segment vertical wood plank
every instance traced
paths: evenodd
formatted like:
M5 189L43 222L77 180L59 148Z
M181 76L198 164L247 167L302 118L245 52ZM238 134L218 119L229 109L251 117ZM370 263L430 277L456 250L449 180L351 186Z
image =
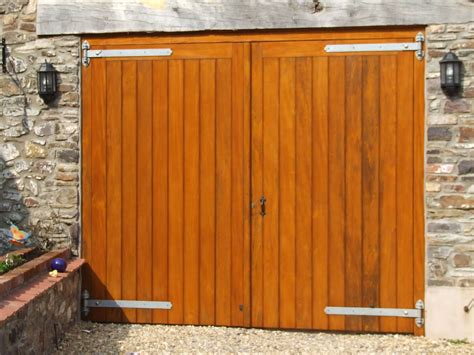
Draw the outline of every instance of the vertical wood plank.
M252 303L251 316L251 324L254 328L263 326L263 242L263 222L258 209L258 201L263 192L263 105L263 75L261 45L257 43L252 45L252 100L251 133L252 137L251 142L251 164L252 174L251 179L252 193L251 200L254 207L251 212L252 235L251 242L251 273L252 277L251 284Z
M397 208L396 204L397 200L396 180L397 124L397 67L396 56L381 56L380 71L380 308L397 308L397 238L396 234ZM387 332L397 332L397 319L392 317L381 317L380 322L380 331Z
M414 56L409 53L400 53L398 57L397 76L397 109L397 226L397 308L413 308L413 303L413 191L413 95L413 60ZM413 319L398 318L398 332L413 332Z
M302 329L310 329L312 325L312 217L312 143L311 139L312 125L312 58L296 58L296 153L295 157L296 165L296 248L294 257L296 261L296 327Z
M231 322L231 257L232 253L231 246L231 217L232 213L231 208L231 198L232 190L231 171L232 159L231 132L232 81L231 60L227 59L217 59L216 64L216 144L216 203L216 267L216 304L216 325L229 325Z
M313 62L313 108L312 148L313 152L312 161L313 170L312 207L313 232L312 237L313 241L312 245L313 299L313 328L324 330L328 329L328 317L324 312L324 308L329 305L328 263L329 233L329 216L328 212L329 184L329 160L328 140L329 118L329 110L328 106L329 98L328 57L314 57Z
M184 322L187 324L199 324L199 240L199 169L200 147L199 110L199 60L186 60L184 64L184 154L184 244Z
M137 286L137 296L139 300L152 300L152 267L152 173L153 173L151 161L152 151L152 61L138 61L137 66L137 167L139 174L137 178ZM142 323L150 323L152 320L152 310L139 310L137 312L137 322Z
M106 145L106 134L107 130L106 123L106 64L105 60L101 59L94 62L92 69L92 78L94 82L92 86L92 106L94 119L92 123L92 160L91 179L92 183L91 198L92 228L92 244L91 267L93 271L91 294L91 298L102 299L106 299L106 287L107 245L106 240L107 232L106 215L107 211L106 170L106 163L107 158ZM95 309L91 314L91 320L105 320L107 312L103 309Z
M279 95L280 85L280 70L278 58L265 58L263 62L263 148L264 159L263 184L263 195L265 195L267 207L267 215L263 217L263 238L262 242L263 256L263 327L279 327L279 267L280 263L279 256L279 219L280 215L279 194L280 172L279 147L280 121L279 117L280 103Z
M251 165L252 161L251 152L252 136L251 132L252 126L251 118L252 116L251 97L252 83L251 76L252 70L251 66L252 54L250 43L243 43L243 50L242 69L243 83L242 87L243 93L242 97L243 115L243 167L242 171L243 175L243 194L242 199L244 215L243 220L243 301L243 326L250 326L252 321L251 287L252 283L251 278L252 262L251 239L252 231L251 216L252 212L250 202L252 201L251 190Z
M426 249L424 237L424 132L425 122L424 124L425 109L424 105L425 61L414 60L414 115L413 119L414 133L414 147L413 151L414 157L414 185L413 194L414 198L413 225L413 229L414 277L413 304L414 306L418 300L424 300L425 270L425 255ZM414 335L424 336L424 327L414 327Z
M137 257L137 203L136 199L137 173L137 65L135 61L124 61L122 67L123 120L122 143L128 149L123 149L122 154L123 161L122 172L122 181L127 182L122 187L122 216L126 216L127 223L124 223L122 230L123 234L122 263L123 267L122 278L122 295L125 300L137 300L137 284L136 277L137 265L136 261ZM130 322L136 322L136 309L124 309L124 320Z
M362 136L361 102L362 92L361 86L362 78L362 58L358 56L347 56L346 61L346 133L346 165L345 172L346 224L345 228L346 240L345 250L346 255L345 264L345 304L349 307L360 307L362 303L362 252L362 195L361 191L362 183L361 142ZM361 318L352 316L345 319L346 329L353 331L361 330Z
M362 171L362 200L363 232L362 255L362 269L363 273L362 286L362 301L364 307L379 307L379 289L380 285L379 266L379 153L379 89L380 69L378 56L366 56L363 61L362 86L363 90L362 99ZM375 317L363 317L363 331L379 331L379 319Z
M329 305L336 306L344 306L345 283L343 270L345 269L345 243L344 239L345 227L345 178L344 174L345 168L345 141L344 137L345 127L345 104L344 100L345 84L345 75L333 75L329 82L329 174L331 178L331 184L329 187L329 253L328 257L329 289ZM333 57L329 59L329 73L345 73L345 57ZM331 316L329 319L329 328L332 330L344 330L344 316Z
M122 183L121 179L122 145L121 139L122 131L122 114L121 110L122 106L121 80L122 74L120 61L111 61L106 63L107 91L107 95L106 99L107 107L107 137L106 141L107 161L106 176L107 198L107 213L106 217L107 229L107 286L108 292L107 299L121 300L121 285L122 263L121 256L122 252L121 248L122 242L122 210L121 189ZM107 316L107 321L113 322L117 322L121 321L122 313L121 309L109 309Z
M168 293L168 61L165 60L153 61L153 150L152 154L153 166L153 282L153 300L158 301L165 301L169 300ZM168 323L168 310L153 310L153 323Z
M168 80L169 94L169 155L168 159L169 169L169 198L168 202L169 214L169 223L168 227L169 237L169 296L170 300L173 304L173 308L169 312L169 323L176 324L181 324L183 321L183 282L184 278L183 269L183 243L184 221L184 193L183 189L184 185L184 150L183 143L184 125L183 121L184 65L182 60L173 60L169 62L169 76Z
M92 272L91 268L92 246L92 225L91 220L92 216L91 211L91 193L92 189L91 182L91 173L92 161L91 157L92 149L92 69L90 66L82 69L82 201L82 213L81 217L82 225L82 255L86 262L83 268L82 279L82 285L83 289L91 290Z
M280 200L281 206L285 206L284 212L280 211L279 217L280 259L280 327L285 328L294 328L296 324L296 317L295 313L296 309L295 295L296 291L295 278L295 243L296 217L295 213L296 205L296 200L295 187L296 181L295 160L296 162L295 141L296 132L295 125L295 58L280 58L280 130L279 134L280 154L279 164L280 170Z
M200 228L201 247L200 254L200 324L215 324L215 269L216 265L215 260L215 194L215 172L216 168L215 149L215 106L216 88L215 84L216 70L215 60L206 60L201 61L200 75L201 81L200 113L201 117L200 126L201 133L200 150L201 154L200 163L200 209L201 213Z
M230 324L234 326L244 326L244 312L239 309L241 304L244 308L249 308L250 304L245 304L244 297L244 289L245 285L244 272L244 227L245 211L244 204L249 201L245 199L244 190L244 175L247 172L244 163L244 88L244 48L242 44L233 44L232 68L232 85L231 94L232 106L230 134L231 144L231 249L231 316Z

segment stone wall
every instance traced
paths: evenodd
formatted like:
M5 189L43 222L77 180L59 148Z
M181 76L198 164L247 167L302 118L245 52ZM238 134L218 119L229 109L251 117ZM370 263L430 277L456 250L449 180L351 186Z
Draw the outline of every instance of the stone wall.
M80 63L79 38L74 36L62 36L46 38L38 38L36 34L36 0L0 0L0 32L6 40L8 51L8 73L0 73L0 250L7 245L1 231L11 222L17 223L25 229L34 231L40 243L49 248L70 246L76 251L78 242L79 180L79 126L80 108L79 81ZM53 64L59 73L60 82L58 98L47 106L37 94L36 74L39 67L46 60Z
M428 51L427 68L427 103L428 107L427 130L426 203L427 222L426 226L428 250L427 259L428 275L427 286L449 286L474 287L474 23L455 25L440 25L430 26L427 30ZM439 61L451 49L463 62L463 73L462 92L458 97L450 99L441 92L439 80Z

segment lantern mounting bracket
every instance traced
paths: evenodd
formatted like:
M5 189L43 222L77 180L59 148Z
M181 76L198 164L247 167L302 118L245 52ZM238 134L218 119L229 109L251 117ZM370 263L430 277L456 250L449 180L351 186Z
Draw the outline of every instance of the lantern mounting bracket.
M1 49L1 57L2 61L1 64L2 68L2 72L5 73L7 72L7 62L6 64L7 58L7 49L6 42L5 38L2 38L0 43Z

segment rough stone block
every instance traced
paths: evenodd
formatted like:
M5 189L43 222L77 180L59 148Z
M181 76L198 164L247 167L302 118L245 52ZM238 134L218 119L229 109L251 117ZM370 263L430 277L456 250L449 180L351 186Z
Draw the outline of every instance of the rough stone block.
M471 110L471 105L467 100L463 99L456 99L454 100L450 100L446 101L446 103L444 107L444 113L469 113Z
M471 266L472 259L471 256L470 256L466 254L455 254L453 258L453 266L457 268L467 267Z
M452 137L452 133L450 129L446 127L429 127L428 130L428 140L431 141L450 141Z
M466 210L470 210L474 209L474 198L467 198L463 196L459 195L450 195L448 196L442 196L440 199L441 206L444 208L449 208Z
M0 145L0 159L2 159L5 161L9 161L14 159L20 156L20 152L19 151L13 143L3 143L1 144Z
M427 173L435 173L448 174L453 172L454 168L454 164L428 164L426 170Z
M474 142L474 127L460 127L459 131L460 133L459 138L459 142Z
M458 166L458 170L460 175L473 174L474 172L474 160L464 160L460 162Z
M462 230L460 224L456 223L429 223L428 226L428 232L433 233L458 233Z
M36 144L29 141L25 142L25 149L26 157L33 158L44 158L48 155L48 151L44 148L37 144Z
M432 125L453 125L457 124L458 120L457 116L453 114L437 114L434 113L429 115L429 124Z
M77 163L79 160L79 152L76 150L68 149L64 149L62 150L58 150L56 155L59 160L63 162L70 163Z

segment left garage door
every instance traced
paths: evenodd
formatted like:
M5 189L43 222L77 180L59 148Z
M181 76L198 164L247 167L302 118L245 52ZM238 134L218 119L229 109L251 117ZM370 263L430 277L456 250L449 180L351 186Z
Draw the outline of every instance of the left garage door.
M248 102L249 44L225 44L172 44L173 55L169 57L97 58L83 70L83 254L88 263L84 275L84 284L92 299L171 301L172 310L93 308L90 314L91 320L180 324L209 324L243 326L250 324L249 262L249 224L248 217L249 175L249 147Z

